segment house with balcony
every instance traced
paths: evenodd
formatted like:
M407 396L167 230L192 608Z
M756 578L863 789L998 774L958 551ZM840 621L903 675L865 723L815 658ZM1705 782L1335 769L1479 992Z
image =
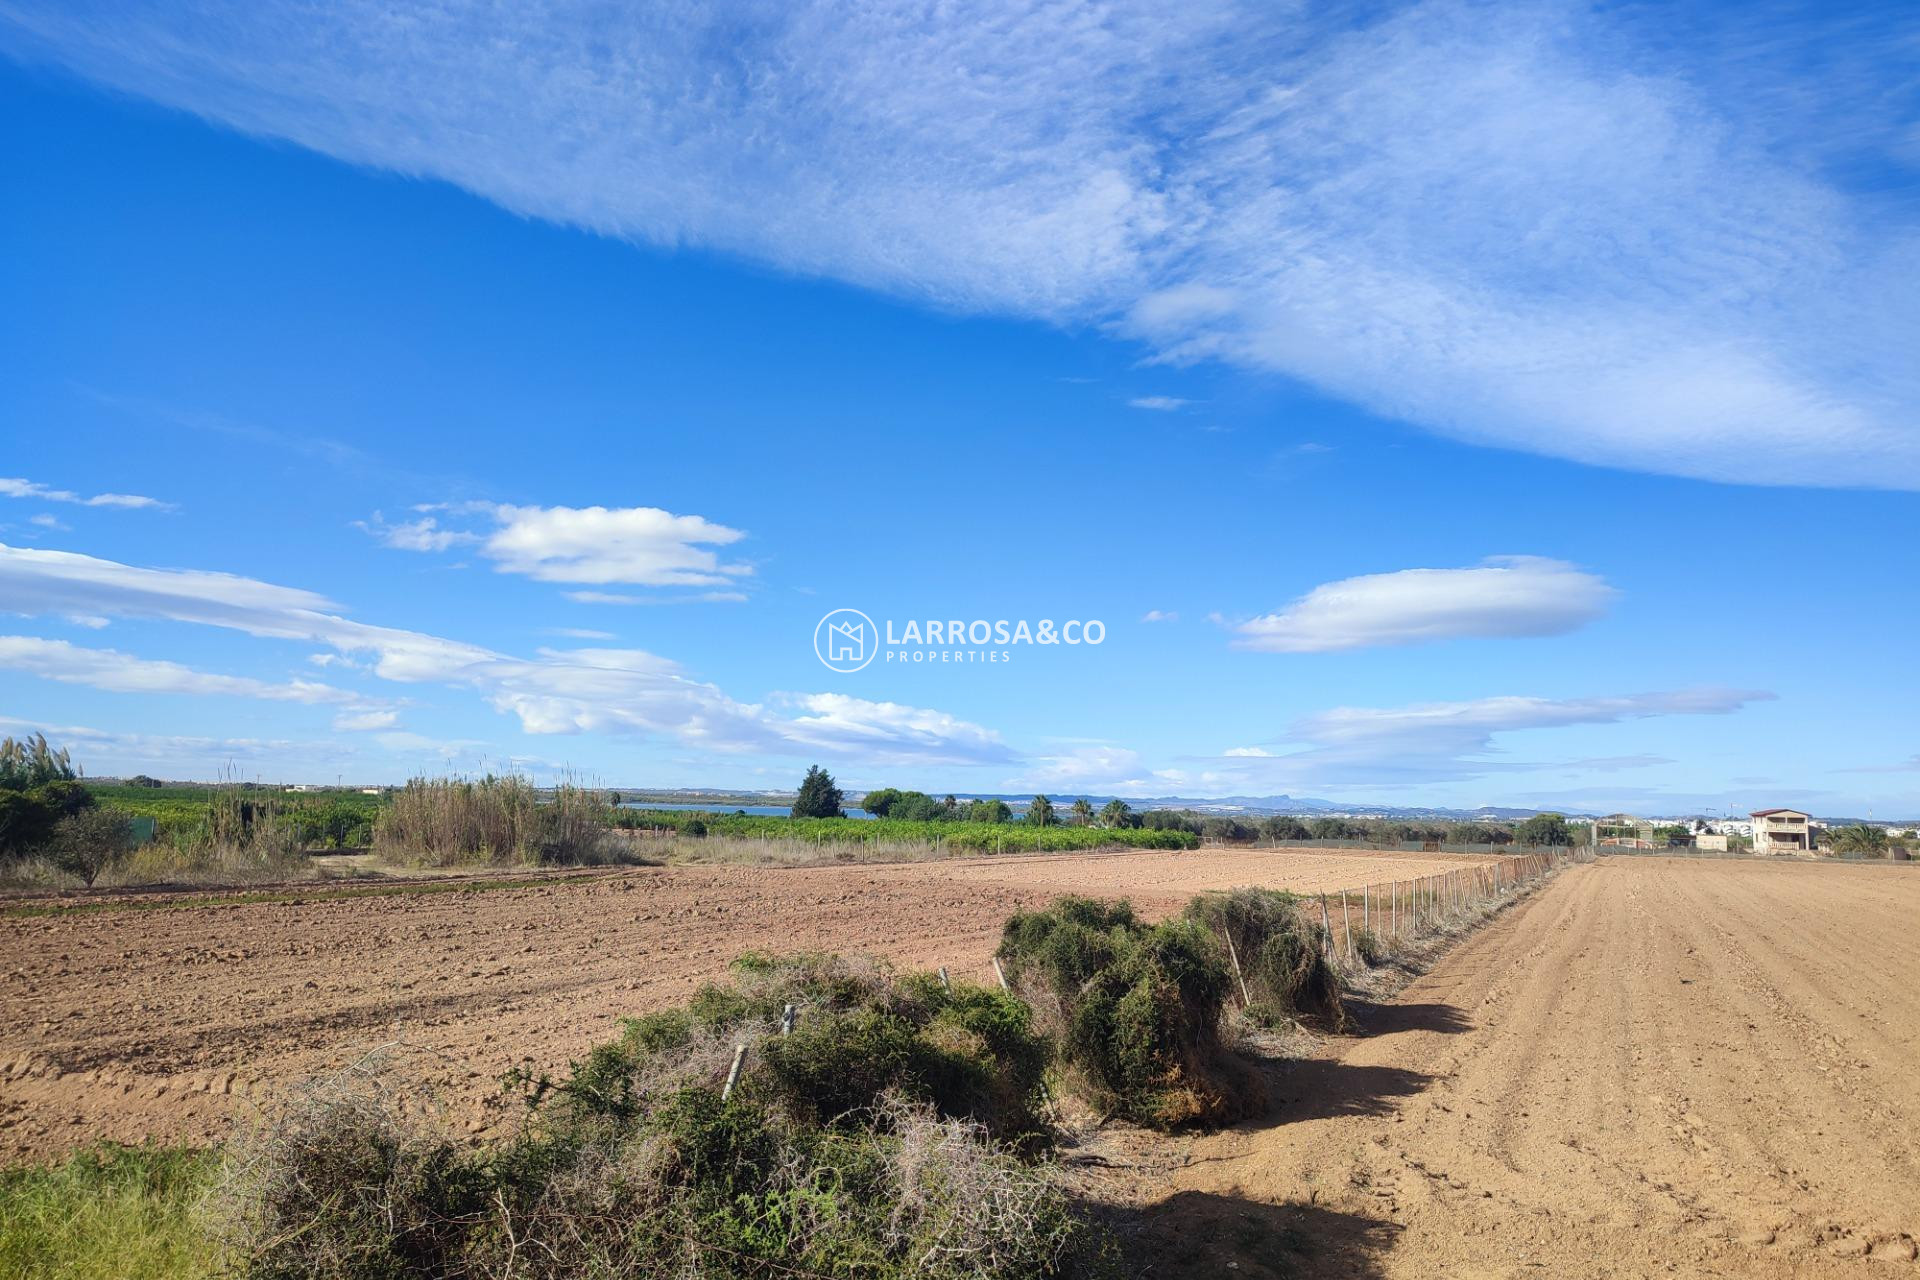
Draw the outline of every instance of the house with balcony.
M1813 832L1809 814L1791 809L1777 808L1751 812L1753 852L1758 855L1806 854L1813 850Z

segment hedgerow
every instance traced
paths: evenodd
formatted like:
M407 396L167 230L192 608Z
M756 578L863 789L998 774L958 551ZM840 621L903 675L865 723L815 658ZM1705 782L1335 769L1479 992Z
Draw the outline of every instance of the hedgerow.
M908 843L936 844L960 852L1003 852L1068 851L1106 847L1172 850L1199 848L1199 836L1186 830L1059 825L1043 827L1015 823L839 818L798 818L705 811L677 811L622 808L614 812L613 823L625 828L667 828L684 832L693 823L701 824L703 834L838 844L872 841L877 844Z

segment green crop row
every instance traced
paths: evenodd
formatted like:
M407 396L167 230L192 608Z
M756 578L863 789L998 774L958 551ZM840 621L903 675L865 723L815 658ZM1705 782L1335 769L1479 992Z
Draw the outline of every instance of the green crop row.
M926 843L956 850L986 852L1070 851L1107 847L1178 850L1198 848L1199 836L1187 831L1059 825L1042 827L1016 823L960 822L838 818L799 818L706 811L623 809L616 812L615 824L628 828L670 828L680 832L825 843Z

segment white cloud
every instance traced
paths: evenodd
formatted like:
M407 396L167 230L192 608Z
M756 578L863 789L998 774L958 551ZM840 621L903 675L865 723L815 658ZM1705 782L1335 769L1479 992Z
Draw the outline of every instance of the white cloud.
M548 6L237 3L129 7L104 0L14 0L0 24L0 46L260 135L287 139L349 161L454 182L515 212L666 246L694 244L947 307L1109 326L1172 360L1219 359L1289 377L1454 437L1609 465L1748 482L1920 487L1919 301L1905 285L1920 267L1912 209L1848 175L1912 161L1911 121L1899 107L1914 20L1901 5L1850 18L1746 16L1724 50L1666 38L1659 9L1520 2L1499 13L1451 1L1371 9L1120 0L1096 9L1019 0L993 7L780 5L745 19L728 7L672 3L556 13ZM1797 58L1810 26L1847 72Z
M114 650L79 647L65 641L14 635L0 636L0 669L17 671L60 682L83 685L111 692L234 696L309 704L364 703L363 696L317 682L298 680L278 684L247 677L202 672L171 661L144 659Z
M1321 585L1280 611L1238 624L1234 647L1272 652L1324 652L1373 646L1413 644L1462 637L1533 637L1563 634L1599 618L1618 593L1598 577L1557 560L1528 556L1492 557L1477 567L1457 569L1415 569L1358 577Z
M493 511L501 526L483 543L482 554L496 561L500 572L525 574L542 581L594 584L629 584L655 586L720 586L751 572L751 566L722 562L709 547L730 545L746 534L695 516L678 515L656 508L588 508L501 506Z
M1144 623L1173 622L1178 620L1178 613L1174 611L1165 611L1154 609L1144 614L1140 620Z
M743 539L745 533L697 516L675 514L657 508L548 507L469 503L421 507L421 511L485 517L492 522L490 530L476 531L445 528L434 513L395 525L378 513L357 525L393 548L434 553L458 545L475 544L499 572L521 574L546 582L659 586L726 586L752 573L751 565L722 561L715 550ZM582 592L569 597L607 603L649 603L637 598Z
M673 605L716 602L729 603L745 602L748 598L745 593L734 591L710 591L684 595L649 597L623 593L577 590L561 593L565 598L576 603L633 606Z
M1519 758L1507 751L1506 735L1590 725L1609 725L1668 716L1728 715L1775 696L1763 691L1704 688L1675 691L1565 699L1512 696L1387 708L1336 708L1294 720L1273 744L1232 747L1215 756L1189 758L1169 767L1148 769L1138 752L1104 743L1034 760L1030 771L1008 785L1066 791L1147 795L1219 796L1350 789L1397 790L1517 774L1590 770L1602 772L1658 767L1672 762L1651 754L1568 760Z
M392 523L386 521L382 513L376 511L369 521L355 522L355 526L377 538L382 544L395 549L425 552L444 551L455 545L465 545L480 541L479 535L463 531L442 529L434 516L422 516L415 520Z
M322 643L344 656L367 655L373 675L393 682L438 684L472 689L497 710L516 717L526 732L536 734L599 732L665 736L691 748L795 754L830 751L933 761L993 758L992 734L980 727L935 711L826 695L795 695L809 714L790 718L730 697L714 685L689 678L673 661L643 651L605 648L540 649L534 657L516 657L448 638L363 623L340 616L336 605L312 593L226 574L137 567L70 552L0 546L0 599L11 612L155 618L227 628L260 637Z
M1010 760L1011 754L995 732L942 712L889 702L875 702L839 693L795 694L786 699L806 712L786 722L785 732L796 741L875 763L906 762L973 764Z
M1137 751L1110 745L1093 745L1076 748L1066 753L1032 758L1021 774L1005 781L1009 790L1032 790L1045 793L1066 792L1144 794L1160 789L1160 781L1144 765L1141 755Z
M564 638L583 640L610 640L616 638L614 633L598 630L581 628L553 627L544 629L546 634Z
M1135 397L1128 401L1129 406L1138 409L1153 411L1170 412L1180 410L1193 402L1191 400L1161 395Z
M385 730L393 728L398 722L398 713L391 710L368 710L353 712L343 712L333 717L332 726L336 731L355 732Z
M29 517L29 523L38 527L54 531L67 531L70 527L51 514L41 513Z
M322 741L166 735L99 729L91 726L55 724L0 716L0 729L10 734L43 733L84 760L90 774L148 772L161 776L205 778L231 770L245 777L255 777L257 768L268 766L285 771L282 776L329 774L352 759L350 752ZM251 766L242 774L237 766Z
M1498 741L1506 734L1584 725L1607 725L1666 716L1727 715L1775 696L1765 691L1712 688L1565 699L1515 696L1381 708L1341 707L1302 717L1286 730L1283 750L1239 747L1210 763L1237 781L1236 788L1375 786L1407 786L1477 778L1492 774L1566 768L1565 762L1526 760L1506 755ZM1656 759L1645 755L1605 759L1611 767L1640 767Z
M18 478L0 478L0 497L38 500L87 506L129 509L171 509L172 504L149 497L127 494L107 493L85 496L72 491L52 488L40 483ZM35 522L50 528L61 527L51 516L33 518Z

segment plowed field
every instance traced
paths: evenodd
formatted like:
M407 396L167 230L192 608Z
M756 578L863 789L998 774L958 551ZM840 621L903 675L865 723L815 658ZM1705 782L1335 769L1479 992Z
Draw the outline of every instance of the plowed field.
M1341 1277L1858 1276L1911 1273L1920 1226L1920 875L1913 868L1633 858L1571 868L1460 946L1394 1000L1363 1011L1364 1035L1340 1040L1282 1075L1281 1102L1263 1124L1200 1141L1158 1210L1144 1248L1158 1241L1156 1274Z
M232 1112L284 1085L392 1041L408 1046L401 1057L467 1124L484 1124L478 1103L516 1061L554 1069L614 1033L617 1017L676 1003L746 950L832 949L984 978L1005 916L1065 892L1131 897L1145 915L1174 911L1198 890L1254 884L1317 892L1452 869L1472 859L1359 851L1212 851L1025 857L828 868L670 867L532 880L513 887L358 896L302 888L294 903L200 895L153 910L110 899L108 909L0 918L0 1158L54 1153L96 1138L209 1140L224 1133Z

